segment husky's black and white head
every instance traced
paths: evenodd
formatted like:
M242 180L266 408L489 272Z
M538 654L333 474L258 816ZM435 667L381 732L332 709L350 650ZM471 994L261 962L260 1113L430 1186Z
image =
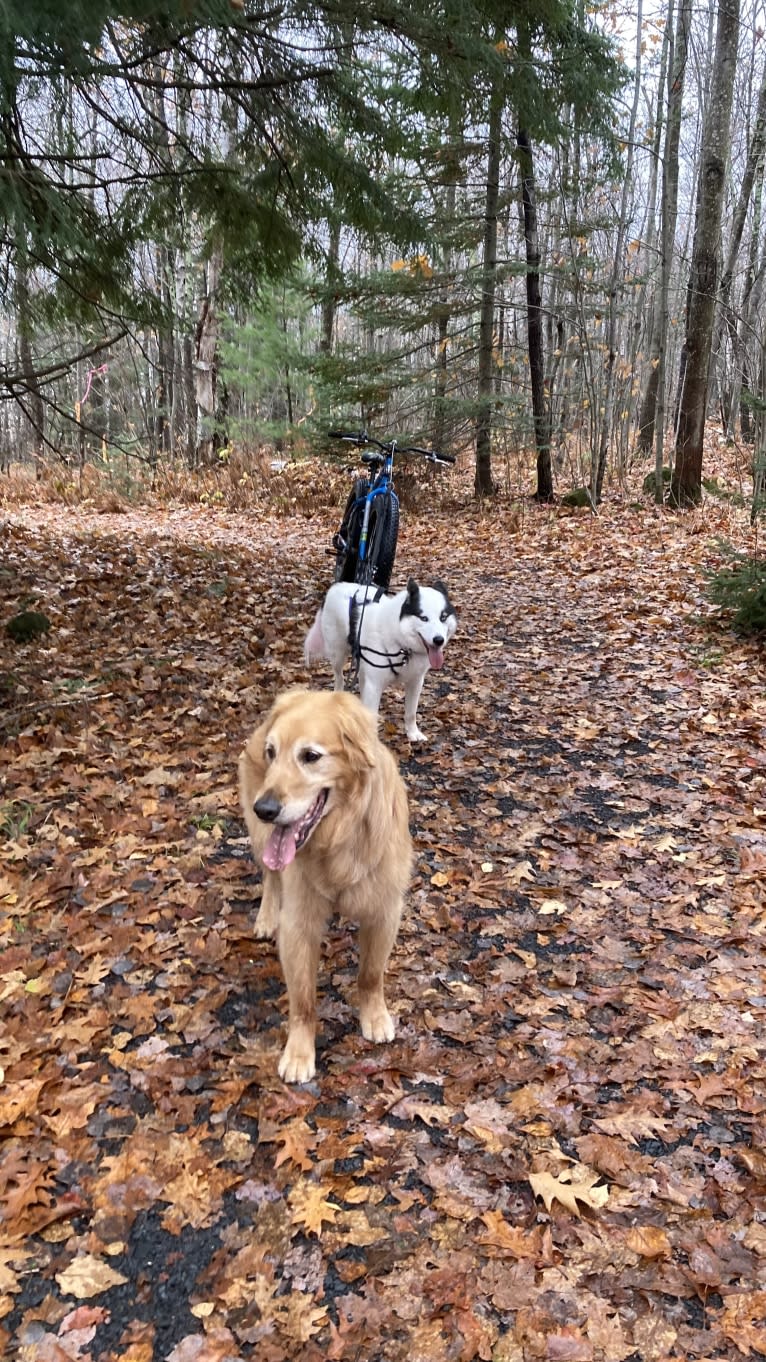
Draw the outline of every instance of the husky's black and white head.
M445 585L438 580L433 587L422 587L414 578L410 577L400 611L400 624L404 647L413 653L426 652L431 669L440 669L444 664L444 650L457 629L457 615Z

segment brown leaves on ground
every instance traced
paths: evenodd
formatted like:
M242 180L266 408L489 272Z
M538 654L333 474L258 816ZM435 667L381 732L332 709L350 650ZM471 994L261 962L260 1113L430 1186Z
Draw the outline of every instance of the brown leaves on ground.
M466 503L462 514L404 517L396 573L448 580L461 616L445 669L427 680L422 707L430 744L412 752L402 737L401 696L385 697L383 729L407 777L418 860L408 910L389 976L398 1033L392 1046L367 1045L356 1027L354 932L336 925L325 947L320 978L319 1075L312 1085L287 1089L275 1074L286 1012L276 948L251 935L258 884L236 803L235 759L251 724L281 686L304 681L302 637L327 581L328 515L290 521L174 510L112 517L20 507L4 528L4 608L42 608L53 625L42 641L17 648L1 633L5 767L0 805L0 1351L28 1362L325 1362L378 1358L398 1362L618 1362L757 1357L766 1353L765 785L763 669L758 647L739 643L705 609L699 567L715 561L717 532L740 533L720 509L671 518L623 506L591 514L530 509L524 524L501 506L480 512Z

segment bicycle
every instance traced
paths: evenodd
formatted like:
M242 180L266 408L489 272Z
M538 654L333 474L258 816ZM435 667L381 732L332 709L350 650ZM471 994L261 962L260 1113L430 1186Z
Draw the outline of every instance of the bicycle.
M380 441L363 431L357 433L334 430L329 432L329 438L343 440L365 450L360 461L368 467L367 475L356 478L345 508L341 524L332 541L333 547L326 552L335 555L334 580L374 585L383 591L388 589L397 546L399 519L399 502L394 487L394 454L416 454L435 464L455 464L455 456L412 445L400 445L397 440ZM375 446L379 452L372 451L369 446Z

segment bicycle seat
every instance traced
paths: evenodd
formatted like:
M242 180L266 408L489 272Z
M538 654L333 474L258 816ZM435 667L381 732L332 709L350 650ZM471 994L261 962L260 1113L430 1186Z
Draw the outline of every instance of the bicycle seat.
M385 458L383 455L372 452L366 452L361 454L361 462L370 466L379 466L385 462Z

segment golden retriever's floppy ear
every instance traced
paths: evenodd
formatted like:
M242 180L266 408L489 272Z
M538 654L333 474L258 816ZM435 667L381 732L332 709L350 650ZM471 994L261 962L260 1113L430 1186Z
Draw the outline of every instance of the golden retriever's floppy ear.
M271 713L265 720L258 726L250 736L240 756L239 763L239 776L240 792L243 799L249 782L248 777L255 783L260 783L266 766L263 752L265 740L271 723Z
M344 747L349 754L353 755L363 764L370 768L376 766L376 750L378 742L376 716L364 707L356 697L344 692L338 692L333 696L336 702L338 730Z

